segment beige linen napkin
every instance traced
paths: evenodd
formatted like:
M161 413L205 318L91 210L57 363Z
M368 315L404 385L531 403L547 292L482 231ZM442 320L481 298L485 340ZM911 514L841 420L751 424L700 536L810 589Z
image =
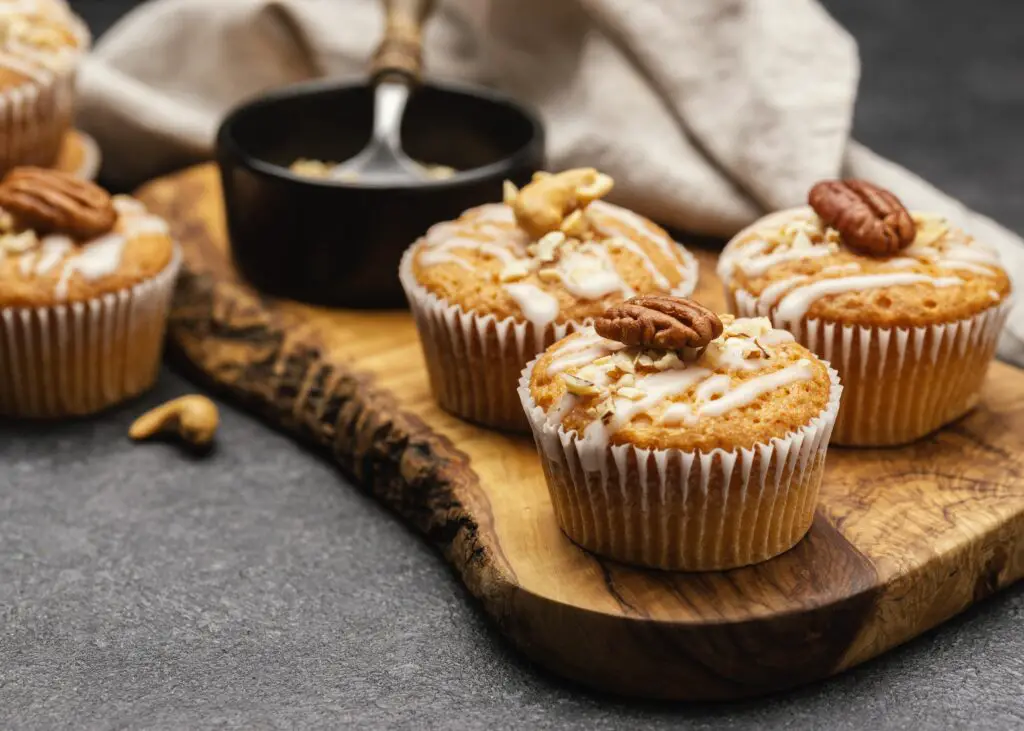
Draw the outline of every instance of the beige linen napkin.
M549 130L548 149L551 168L594 165L616 178L615 199L667 225L699 233L728 236L768 210L801 204L814 181L839 176L865 177L893 190L909 207L942 212L979 237L998 247L1017 284L1024 281L1024 247L1016 235L849 139L859 68L855 41L812 0L443 0L427 31L428 75L489 84L539 108ZM209 157L219 119L234 103L268 88L316 76L352 77L361 74L382 28L378 0L155 0L133 11L101 40L81 76L80 122L103 146L107 177L131 185L168 169ZM1014 312L1000 348L1001 355L1024 365L1024 299Z

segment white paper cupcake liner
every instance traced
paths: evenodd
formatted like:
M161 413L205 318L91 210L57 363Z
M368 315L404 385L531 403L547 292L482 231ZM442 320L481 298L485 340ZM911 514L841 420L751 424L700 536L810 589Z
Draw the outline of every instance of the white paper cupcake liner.
M731 293L726 289L732 311L743 317L768 316L775 326L791 331L797 340L838 369L845 391L833 439L838 444L857 446L881 446L902 444L915 440L958 418L977 403L988 366L994 357L999 337L1012 306L1012 300L1008 299L970 318L926 327L896 328L845 326L807 318L795 323L777 321L771 307L758 303L757 298L744 289Z
M132 287L85 301L37 308L0 308L0 415L29 418L52 418L93 413L139 394L151 386L158 375L168 311L181 258L177 248L171 262L155 277Z
M829 441L839 407L842 390L836 370L829 368L831 386L827 406L805 426L787 435L753 447L728 451L716 449L707 453L644 449L625 444L596 448L581 443L576 432L548 422L546 415L533 399L529 386L536 359L522 371L518 392L539 450L558 523L568 537L585 549L623 562L660 569L692 571L721 570L764 561L793 547L808 531L813 519Z
M519 377L527 362L558 340L589 325L591 320L549 324L541 331L531 323L510 316L500 320L492 314L480 315L438 297L416 282L412 269L415 247L410 247L401 260L399 275L417 326L425 357L433 394L441 407L459 417L482 425L505 430L524 432L530 430L516 391ZM682 297L692 293L696 280L696 261L683 250L694 277L672 293Z

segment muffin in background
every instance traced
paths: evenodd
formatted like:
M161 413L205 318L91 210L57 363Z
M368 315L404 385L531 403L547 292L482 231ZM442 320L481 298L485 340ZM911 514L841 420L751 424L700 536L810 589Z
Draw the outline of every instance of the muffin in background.
M168 307L180 259L164 220L149 214L141 203L127 196L112 197L98 186L65 173L22 166L10 172L0 183L0 414L19 417L52 418L92 413L141 393L152 385L158 373Z
M636 298L611 308L591 326L554 344L522 372L519 394L532 428L559 525L569 538L589 551L627 563L662 569L693 571L720 570L761 562L790 549L808 532L813 519L830 435L842 391L836 373L785 332L773 329L767 318L739 319L720 317L694 302L680 298L656 296Z
M91 41L87 28L63 0L0 0L0 175L17 165L51 166L57 159L65 133L70 129L73 121L76 71L81 58L88 50Z
M1011 283L995 251L937 214L907 211L894 195L863 181L830 181L816 185L810 197L814 205L770 214L737 235L724 249L718 268L732 311L741 316L766 316L838 369L844 385L843 404L832 439L839 444L859 446L896 445L913 441L958 418L975 405L1011 305Z
M441 407L460 417L493 428L524 431L529 429L516 392L519 375L527 362L553 342L583 327L612 303L639 294L691 294L697 282L697 262L660 227L630 211L597 200L611 190L612 180L590 168L550 175L542 173L520 191L507 185L506 201L473 208L454 221L437 224L404 254L399 274L417 324L434 395Z

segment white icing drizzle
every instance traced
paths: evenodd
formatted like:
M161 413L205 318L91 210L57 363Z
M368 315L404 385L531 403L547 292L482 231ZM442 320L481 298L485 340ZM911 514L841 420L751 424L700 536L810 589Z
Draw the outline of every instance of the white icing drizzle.
M895 257L884 262L886 265L894 269L900 269L914 267L921 263L919 259L908 257Z
M712 416L720 416L731 410L748 405L764 394L795 383L813 378L814 372L811 361L805 359L774 372L752 378L727 391L723 391L720 397L701 406L700 410L703 415Z
M473 271L473 267L464 258L452 253L442 250L427 249L420 254L420 260L423 265L427 266L431 266L444 263L450 263L455 264L468 271Z
M606 250L597 246L587 251L571 251L561 257L555 270L558 274L566 290L575 296L583 299L594 300L616 292L621 292L624 298L632 297L635 293L625 282L615 268Z
M654 261L643 249L643 248L631 240L622 237L619 237L608 240L608 246L611 247L619 246L629 251L641 259L645 269L651 274L657 286L667 290L670 288L670 283L660 271Z
M749 276L761 276L774 266L784 262L824 257L833 255L835 251L824 245L801 248L795 248L742 259L737 264L738 268Z
M692 405L685 403L674 402L668 405L664 410L658 420L662 424L673 426L681 424L692 425L697 423L698 417Z
M796 276L785 278L772 283L765 288L758 299L758 303L769 306L776 304L783 294L793 287L809 279L807 275L796 275Z
M71 276L76 272L86 279L91 281L114 274L119 267L127 239L120 234L110 233L89 242L81 247L80 252L65 263L64 269L55 289L55 295L58 301L66 299Z
M120 228L122 234L130 238L137 236L153 234L168 236L170 232L169 226L166 221L160 217L149 215L144 215L122 214Z
M717 271L722 278L728 282L734 273L738 262L744 257L755 257L761 254L768 246L768 242L761 239L752 239L746 241L736 240L725 248L720 256Z
M56 266L73 247L74 243L69 237L52 235L46 237L42 240L37 260L34 269L36 275L45 275ZM31 259L27 255L26 260Z
M783 322L796 322L803 318L812 304L823 296L894 286L921 283L929 283L936 287L945 287L960 284L963 280L956 277L933 277L922 274L897 272L884 274L873 274L820 280L807 285L798 287L790 292L779 302L776 312L777 318Z
M504 285L504 288L517 304L528 321L532 323L536 331L541 332L557 317L560 309L558 299L532 284L519 282Z
M674 247L678 245L669 237L660 234L651 228L646 220L630 210L601 201L594 201L587 207L626 226L642 238L655 244L674 262L678 262L678 254ZM616 236L616 232L606 226L602 226L600 221L595 221L595 227L606 236Z
M118 195L112 198L113 206L119 215L124 216L128 216L135 215L142 216L147 214L147 210L144 205L140 201L129 196Z
M938 263L943 268L948 269L969 271L975 273L987 276L994 276L995 272L987 265L977 264L966 261L946 260Z
M704 402L709 401L724 394L729 390L731 379L728 375L723 373L714 375L708 378L698 385L695 391L695 399L699 402Z
M822 274L845 274L862 271L861 264L854 262L850 262L848 263L831 265L824 267L821 271Z
M602 356L610 354L625 347L620 343L603 338L591 330L590 333L568 340L552 351L553 357L547 368L548 373L558 373L572 367L585 364Z
M510 207L500 203L493 203L489 204L485 204L474 209L470 218L475 221L486 221L510 223L515 223L515 216L514 212Z

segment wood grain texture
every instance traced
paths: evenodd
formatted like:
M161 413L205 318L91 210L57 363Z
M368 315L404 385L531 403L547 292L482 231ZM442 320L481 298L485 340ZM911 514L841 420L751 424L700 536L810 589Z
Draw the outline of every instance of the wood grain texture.
M228 255L217 172L206 165L149 184L139 194L153 209L167 217L184 248L186 263L169 326L172 351L204 380L264 417L268 422L321 448L354 480L437 546L504 634L527 655L554 672L595 687L629 695L678 699L732 698L765 693L824 677L866 660L934 626L1021 576L1024 560L1024 374L1003 364L993 365L981 405L966 418L918 444L898 450L831 450L819 510L810 535L788 554L758 566L720 573L682 574L638 570L594 558L571 544L558 530L532 441L471 427L438 409L432 401L414 327L408 313L332 311L260 298L237 279ZM699 252L703 275L697 297L713 307L723 305L711 252Z

